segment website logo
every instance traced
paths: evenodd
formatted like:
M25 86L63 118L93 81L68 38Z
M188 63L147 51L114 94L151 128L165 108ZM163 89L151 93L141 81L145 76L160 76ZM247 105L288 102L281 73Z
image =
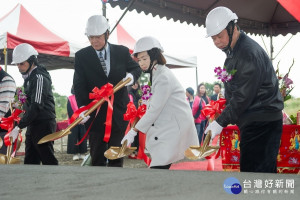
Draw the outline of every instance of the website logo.
M240 193L242 190L241 184L240 184L239 180L233 177L231 177L227 178L224 182L224 185L223 186L225 191L229 194L235 194L235 195Z

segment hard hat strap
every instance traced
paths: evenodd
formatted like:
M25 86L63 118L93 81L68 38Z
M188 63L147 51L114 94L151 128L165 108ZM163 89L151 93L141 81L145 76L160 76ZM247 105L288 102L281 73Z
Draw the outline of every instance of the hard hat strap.
M230 21L227 26L226 28L229 38L229 42L227 46L223 49L221 50L226 53L227 57L228 56L231 54L232 50L231 46L233 34L235 26L235 25L234 21Z

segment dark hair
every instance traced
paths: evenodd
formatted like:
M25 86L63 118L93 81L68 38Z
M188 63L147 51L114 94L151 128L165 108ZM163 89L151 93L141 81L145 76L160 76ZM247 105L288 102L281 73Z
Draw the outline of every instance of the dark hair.
M200 94L200 88L201 86L205 86L205 84L204 83L200 83L197 88L197 94L196 92L197 96L201 97ZM204 94L203 96L206 96L206 90Z
M190 95L194 96L194 90L190 87L189 86L186 90Z
M31 67L33 63L37 66L38 65L39 65L37 58L35 55L31 55L27 60L27 62L28 62L30 67Z
M206 94L206 90L203 96L200 96L200 89L198 89L202 86L206 87L204 83L202 83L198 85L197 90L197 96L203 99L206 103L207 105L209 102Z
M165 65L166 64L166 60L162 53L161 54L161 50L157 48L153 48L147 51L147 52L150 57L151 62L152 64L155 59L157 62L157 64ZM138 53L135 53L134 56L135 57L137 58Z
M213 85L218 85L220 88L221 90L222 87L220 83L216 83Z
M162 54L160 49L156 48L152 48L152 49L147 51L147 52L150 57L152 63L155 59L157 62L157 64L165 65L166 64L166 60L164 56Z

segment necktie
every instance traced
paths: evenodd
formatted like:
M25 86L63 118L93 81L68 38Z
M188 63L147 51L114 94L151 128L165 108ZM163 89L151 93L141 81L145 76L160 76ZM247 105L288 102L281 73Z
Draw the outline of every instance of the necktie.
M102 55L102 52L99 52L99 59L105 74L107 75L107 69L104 59Z

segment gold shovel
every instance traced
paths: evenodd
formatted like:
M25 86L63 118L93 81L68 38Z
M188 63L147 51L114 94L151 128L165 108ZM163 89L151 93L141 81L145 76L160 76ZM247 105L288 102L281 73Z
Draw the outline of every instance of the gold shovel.
M209 146L209 145L211 138L211 131L208 131L208 133L206 136L202 146L190 146L184 153L186 158L193 160L198 160L206 157L209 156L215 152L221 147L217 146Z
M134 152L137 148L138 147L127 147L127 140L125 140L121 147L119 147L111 146L106 152L105 150L104 156L109 159L112 160L121 158L129 155Z
M12 144L11 146L10 144L7 148L7 153L6 155L2 154L0 154L0 164L20 164L20 162L21 162L19 158L13 157L11 157L11 152ZM10 137L10 139L11 145L12 143L12 137Z
M3 141L1 137L0 138L0 149L1 149L3 145Z
M111 159L112 160L124 157L129 155L133 153L137 148L138 147L127 147L128 140L125 140L121 147L112 146L107 150L105 151L104 155L107 159ZM139 118L136 118L133 122L130 128L135 127L135 126L139 120Z
M45 136L39 140L38 144L42 144L51 141L53 141L60 138L70 134L71 132L70 130L80 123L83 119L83 117L78 117L76 120L65 129L61 130L61 131L50 134ZM100 100L86 112L85 111L84 117L88 116L89 115L101 105L105 102L104 98L103 98ZM129 78L124 81L122 79L113 89L114 94L116 92L122 88L128 83L131 81L131 78Z

